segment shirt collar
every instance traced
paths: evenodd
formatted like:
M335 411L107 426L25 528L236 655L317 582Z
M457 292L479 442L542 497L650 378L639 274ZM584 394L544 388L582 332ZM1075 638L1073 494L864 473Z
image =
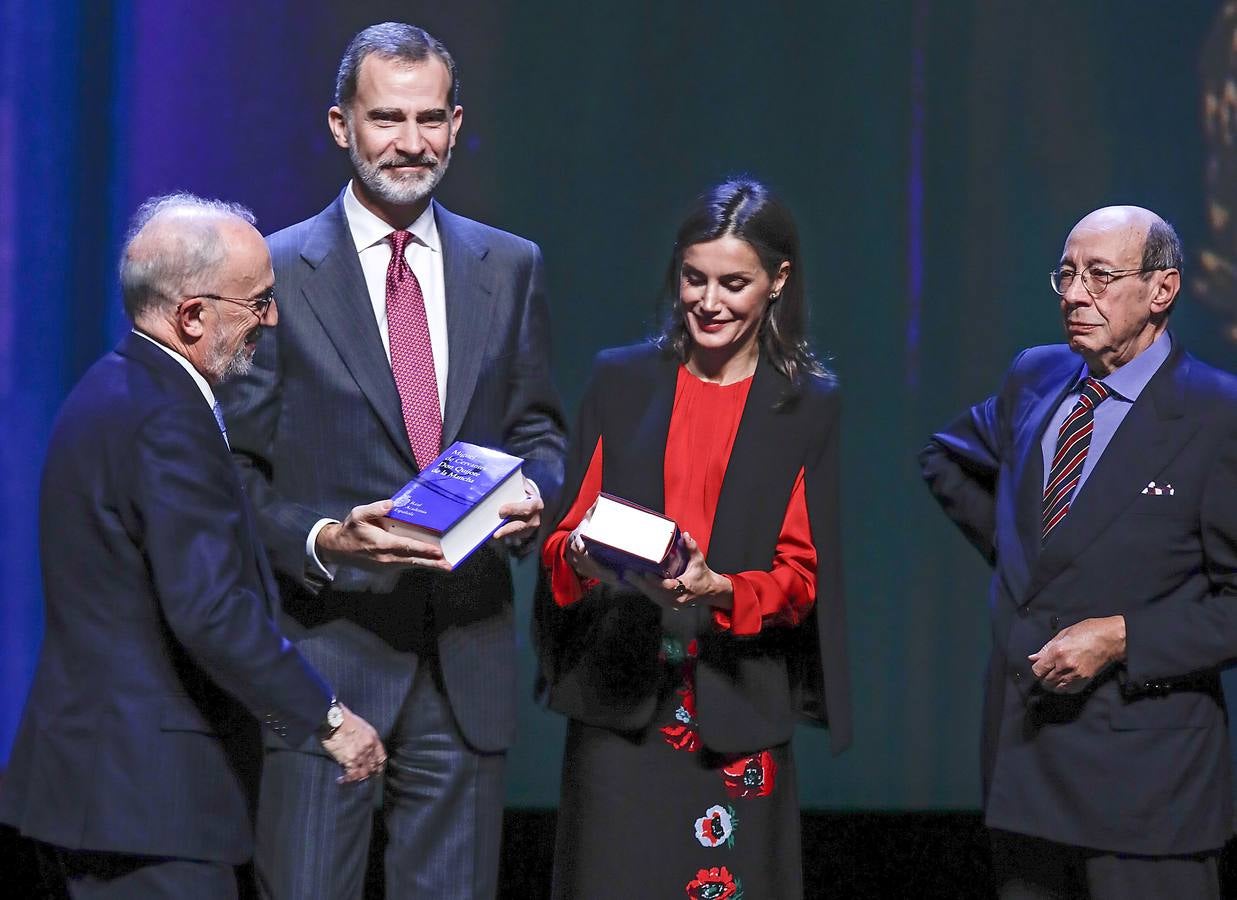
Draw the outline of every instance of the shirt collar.
M1149 382L1171 353L1172 342L1169 332L1165 330L1151 345L1128 362L1100 380L1116 395L1122 399L1132 403L1136 401ZM1081 382L1088 374L1085 364L1077 380ZM1076 384L1075 393L1081 389Z
M208 382L184 356L146 334L134 328L133 333L147 340L166 353L184 368L191 376L209 405L213 409L216 402L213 392Z
M358 253L385 241L396 229L361 204L354 193L354 182L350 182L344 192L343 205L348 227ZM441 250L432 201L422 213L407 229L417 242L435 252Z

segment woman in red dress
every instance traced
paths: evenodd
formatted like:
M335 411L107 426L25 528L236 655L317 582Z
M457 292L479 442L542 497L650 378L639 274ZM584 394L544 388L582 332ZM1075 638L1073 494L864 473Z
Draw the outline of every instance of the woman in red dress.
M809 352L805 339L805 296L796 227L787 209L756 181L726 181L702 196L679 230L665 288L672 308L663 334L650 344L604 351L596 362L573 435L564 502L542 552L544 570L534 611L543 685L550 706L570 717L564 763L554 873L554 897L794 898L803 894L795 765L789 743L796 720L829 726L835 753L850 743L850 712L838 535L838 396L835 381ZM618 578L587 555L577 534L600 490L663 512L680 525L691 557L679 579Z

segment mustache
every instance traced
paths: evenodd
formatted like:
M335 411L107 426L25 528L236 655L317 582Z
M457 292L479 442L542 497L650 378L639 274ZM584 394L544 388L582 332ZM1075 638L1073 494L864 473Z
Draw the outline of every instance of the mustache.
M379 164L379 168L386 169L398 167L417 166L423 166L436 167L439 163L438 157L430 155L411 156L401 155L390 159L382 160Z

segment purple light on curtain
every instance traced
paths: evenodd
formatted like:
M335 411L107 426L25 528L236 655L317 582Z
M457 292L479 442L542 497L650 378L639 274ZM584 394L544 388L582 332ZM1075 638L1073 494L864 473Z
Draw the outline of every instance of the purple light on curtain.
M923 283L924 279L923 238L924 172L924 133L926 118L926 78L925 69L927 30L930 0L914 0L912 16L910 113L908 159L907 204L907 304L905 328L904 366L907 386L912 389L918 389L920 377L920 355Z

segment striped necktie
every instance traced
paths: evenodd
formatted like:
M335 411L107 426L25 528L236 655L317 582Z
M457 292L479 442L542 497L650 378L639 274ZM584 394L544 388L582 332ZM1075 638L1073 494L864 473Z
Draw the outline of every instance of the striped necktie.
M1042 538L1045 542L1050 533L1067 515L1075 489L1079 482L1091 440L1095 408L1112 393L1103 383L1089 375L1085 380L1078 401L1060 427L1050 473L1043 497Z

